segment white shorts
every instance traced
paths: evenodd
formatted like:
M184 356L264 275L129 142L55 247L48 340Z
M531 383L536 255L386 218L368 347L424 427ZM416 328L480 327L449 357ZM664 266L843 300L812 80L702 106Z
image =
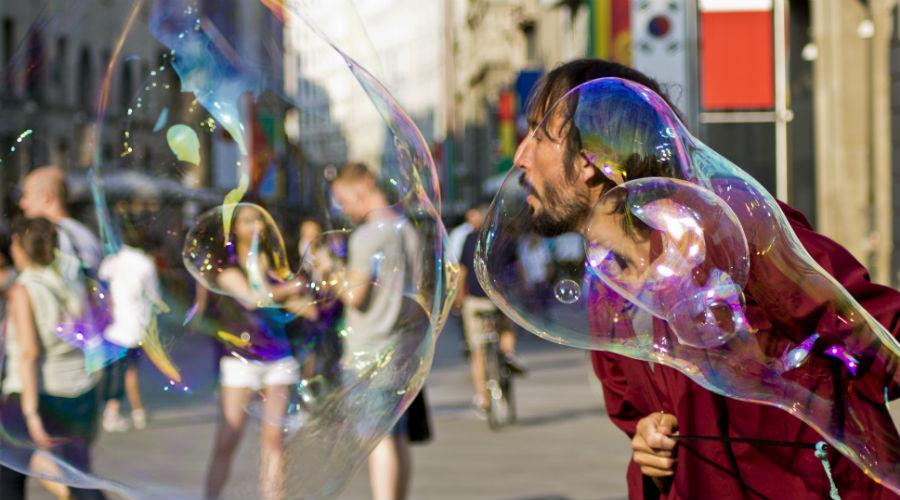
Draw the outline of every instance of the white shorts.
M259 390L267 386L292 385L298 383L300 379L300 367L296 359L292 357L286 357L279 360L270 362L252 361L242 359L232 356L227 356L220 359L220 384L225 387L240 388L249 388L255 390Z

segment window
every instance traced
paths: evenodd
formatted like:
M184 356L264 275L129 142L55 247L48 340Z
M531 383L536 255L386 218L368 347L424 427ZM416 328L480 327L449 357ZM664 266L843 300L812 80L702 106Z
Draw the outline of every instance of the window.
M94 73L93 62L91 52L89 47L82 47L78 60L77 97L78 106L86 110L91 110L93 106L94 94L93 96L94 82Z
M535 22L530 20L521 23L520 28L525 39L526 57L526 62L530 64L537 61L537 50L536 29Z
M58 142L56 153L56 158L54 162L58 167L65 170L68 168L69 150L69 145L67 139L63 139Z
M10 18L8 17L3 20L2 26L3 46L3 64L9 63L12 58L15 44L15 22Z
M43 97L43 91L44 53L43 43L40 31L34 31L29 38L27 53L27 65L25 75L25 79L26 91L30 99L39 100Z
M114 146L110 143L105 143L103 146L102 151L101 164L108 164L113 161L114 153Z
M158 85L169 85L169 90L162 95L168 95L168 102L162 104L169 108L170 116L179 116L182 108L182 99L181 92L179 92L180 84L177 73L171 63L171 56L169 51L163 50L158 53L158 68L164 68L161 73L157 71Z
M120 100L120 110L124 113L129 107L131 103L134 85L133 86L132 70L130 62L126 60L121 63L120 94L119 93Z
M66 72L68 53L68 43L66 37L59 37L56 42L55 54L53 66L51 72L51 78L54 84L60 86L64 87L66 79ZM62 100L66 100L64 96Z
M15 26L14 21L8 17L2 21L2 43L3 57L2 61L4 66L12 60L14 50L15 38ZM5 73L2 92L11 94L15 92L15 78L14 80L15 71L9 71Z

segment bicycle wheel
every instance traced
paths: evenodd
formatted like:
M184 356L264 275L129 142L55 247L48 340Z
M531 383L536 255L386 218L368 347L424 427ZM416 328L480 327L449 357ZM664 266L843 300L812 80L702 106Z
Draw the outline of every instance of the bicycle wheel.
M500 376L501 366L499 357L498 346L496 342L489 342L484 345L486 365L485 373L488 396L488 405L487 412L489 427L493 430L497 430L507 421L507 407L500 382Z

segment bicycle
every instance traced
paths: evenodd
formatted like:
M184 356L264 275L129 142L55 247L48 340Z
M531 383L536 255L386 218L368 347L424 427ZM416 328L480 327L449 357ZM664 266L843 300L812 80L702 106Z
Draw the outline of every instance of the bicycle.
M481 324L481 330L475 339L483 348L485 356L485 378L488 395L487 418L490 429L495 431L506 425L515 424L516 412L513 395L513 371L500 348L497 324L501 317L501 313L495 310L478 312L476 316Z

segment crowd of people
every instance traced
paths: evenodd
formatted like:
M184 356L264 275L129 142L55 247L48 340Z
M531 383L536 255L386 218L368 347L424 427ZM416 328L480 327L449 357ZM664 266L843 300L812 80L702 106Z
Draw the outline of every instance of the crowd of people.
M219 498L226 487L236 451L247 426L251 401L261 395L259 495L263 498L285 497L284 435L289 411L301 381L319 378L327 384L341 384L349 366L358 366L361 354L376 358L393 345L398 321L428 321L419 305L404 298L404 292L416 288L421 275L419 237L401 213L390 207L375 175L363 164L349 164L339 171L332 185L333 197L356 228L352 233L323 234L323 223L313 217L301 221L297 249L302 265L288 280L280 277L273 235L265 232L267 215L259 204L243 203L230 212L230 229L217 257L224 265L213 283L220 293L213 294L198 285L195 318L213 320L215 332L207 331L217 347L220 412L204 489L206 498ZM139 389L138 366L144 334L165 306L153 259L136 246L120 245L104 257L103 245L89 228L69 215L64 173L54 166L36 168L24 180L20 202L22 214L14 220L8 246L0 254L0 278L5 326L2 389L2 418L5 467L0 468L0 490L5 498L25 498L27 475L57 478L66 476L50 456L59 457L80 472L91 473L91 448L99 433L146 429L149 420ZM413 440L427 440L430 433L422 399L416 399L412 419L405 414L373 452L370 461L373 498L405 498L410 477L409 429L413 429ZM59 333L71 324L101 333L103 347L98 366L88 342L77 344ZM104 494L42 479L43 486L59 498L104 498ZM305 284L325 279L341 284L332 292L335 300L318 300ZM379 266L379 255L405 255L391 268ZM324 387L316 386L302 396L303 402L312 404ZM386 223L401 229L399 238L380 228ZM354 332L343 341L338 333L339 327Z

